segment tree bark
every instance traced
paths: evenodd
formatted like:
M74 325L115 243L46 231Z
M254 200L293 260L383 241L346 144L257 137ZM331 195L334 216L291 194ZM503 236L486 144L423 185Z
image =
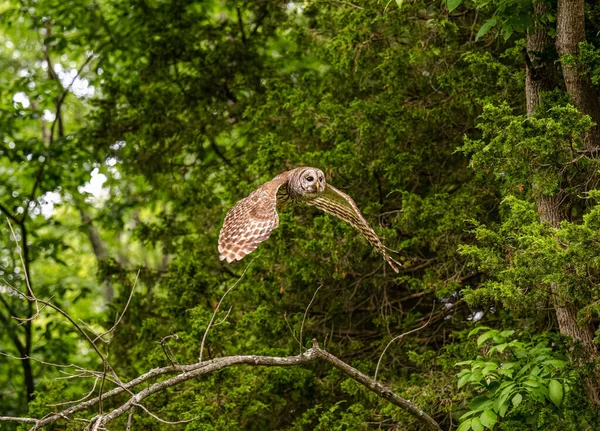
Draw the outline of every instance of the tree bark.
M527 106L527 113L530 117L539 105L542 92L553 90L556 86L552 57L549 53L553 48L552 40L544 29L539 26L527 34L526 102ZM571 299L562 294L559 284L551 283L551 290L560 333L569 337L581 347L582 357L579 361L581 366L594 362L598 357L598 349L594 341L594 328L589 324L579 324L577 320L577 308ZM583 0L559 0L559 15L557 26L556 48L561 55L577 53L577 44L584 40L583 13ZM575 65L563 65L563 71L566 87L578 109L584 114L589 114L595 122L594 114L600 119L600 108L595 91L586 85L591 85L578 71ZM562 190L551 196L539 195L536 200L537 209L541 221L549 223L553 228L559 228L561 221L566 220L567 200ZM596 407L600 406L597 377L593 376L586 381L586 393ZM546 10L546 4L535 3L534 7L536 23ZM590 148L597 146L597 126L587 139L586 146Z
M534 111L540 103L540 98L542 93L555 89L555 73L553 63L551 59L552 55L553 46L551 37L547 33L538 23L540 19L534 19L536 24L535 29L529 31L527 35L526 48L526 99L527 115L532 115ZM546 10L546 5L542 3L534 3L534 10L535 18L538 18L544 14Z
M558 0L556 39L556 49L562 60L562 69L566 88L571 97L574 104L582 114L589 115L596 124L586 138L586 149L591 150L597 149L600 142L600 105L597 92L589 77L583 73L578 66L579 43L586 41L585 33L584 0ZM568 55L572 58L564 59L563 57Z

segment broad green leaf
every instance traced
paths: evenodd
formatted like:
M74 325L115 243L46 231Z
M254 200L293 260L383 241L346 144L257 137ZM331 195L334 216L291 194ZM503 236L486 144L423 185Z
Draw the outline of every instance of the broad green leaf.
M495 425L497 422L498 418L495 412L487 408L482 414L480 418L481 423L486 427L492 429Z
M448 12L451 12L457 8L461 4L463 0L447 0L447 4Z
M504 403L499 407L498 412L501 417L504 417L508 409L509 405L508 403Z
M471 429L472 419L469 419L464 422L458 427L457 431L467 431Z
M483 330L490 330L490 327L486 326L479 326L470 331L467 337L469 338L476 334L477 333Z
M495 18L494 18L487 20L480 28L476 36L476 41L478 40L486 34L489 30L495 26L497 22Z
M522 395L518 393L512 399L512 403L514 407L517 407L521 403L523 399Z
M481 411L491 407L493 404L493 399L491 399L487 396L477 396L470 401L468 405L469 407L472 411Z
M553 379L549 383L548 387L550 400L557 406L560 406L561 403L563 398L563 390L562 386L558 381Z
M461 421L462 421L474 415L479 413L479 412L475 410L471 410L461 416L459 419Z
M473 418L472 421L471 426L474 431L484 431L484 427L481 422L479 418Z
M494 336L496 331L495 331L491 330L493 331L488 331L480 335L477 340L477 346L479 347L486 341Z
M469 381L472 382L478 382L483 379L483 375L480 371L476 371L470 376Z
M557 368L562 368L565 366L566 362L566 361L561 360L557 359L548 359L544 361L543 360L542 365L548 365Z
M465 373L463 376L462 375L458 381L457 386L459 388L463 387L465 384L469 382L472 375L472 373L468 372L469 373Z

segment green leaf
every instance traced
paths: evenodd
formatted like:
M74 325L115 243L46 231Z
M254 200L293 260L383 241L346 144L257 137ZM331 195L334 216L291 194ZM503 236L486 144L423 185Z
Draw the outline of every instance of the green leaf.
M463 0L447 0L447 4L448 12L451 12L457 8L461 4Z
M478 382L482 380L483 379L483 375L480 371L476 371L470 376L469 381L472 382Z
M398 8L401 8L403 3L403 0L396 0L396 1Z
M498 410L499 415L502 417L504 417L508 409L509 405L508 403L503 403Z
M506 22L502 25L501 30L501 32L505 41L507 41L509 39L513 32L513 26L510 22Z
M562 368L565 366L566 362L566 361L561 360L557 359L549 359L542 362L542 365L548 365L557 368Z
M474 398L469 402L468 407L473 411L481 411L486 410L493 405L493 400L491 399L487 396L478 396Z
M477 346L479 347L486 341L491 338L495 335L496 331L492 330L493 331L488 331L480 335L477 340Z
M553 379L549 383L549 397L552 402L557 406L560 406L561 403L563 398L563 390L562 386L558 381Z
M521 394L516 394L512 399L512 403L514 407L517 407L522 402L523 398Z
M467 337L469 338L471 337L482 330L490 330L490 327L486 326L479 326L470 331Z
M468 419L468 420L464 422L458 427L457 431L467 431L471 429L472 419Z
M507 343L503 343L493 347L489 352L492 353L495 351L498 351L499 353L503 353L503 351L507 348L509 344Z
M479 418L481 422L485 427L492 429L497 422L498 417L497 416L492 410L488 409L486 409Z
M461 376L458 381L457 386L459 388L463 387L466 383L468 383L472 374L473 373L469 372Z
M479 418L473 418L472 421L471 426L474 431L484 431L484 427L481 422Z
M495 18L494 18L487 20L480 28L476 36L476 41L478 40L486 34L489 30L495 26L497 22Z
M459 419L461 421L462 421L478 413L479 412L475 410L471 410L461 416Z

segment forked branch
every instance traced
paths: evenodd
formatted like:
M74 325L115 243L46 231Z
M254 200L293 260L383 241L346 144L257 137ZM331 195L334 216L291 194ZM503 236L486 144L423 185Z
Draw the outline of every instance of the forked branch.
M323 349L313 339L313 347L299 355L284 357L277 357L246 355L240 355L218 358L189 365L179 366L172 366L154 369L143 375L129 382L115 388L103 394L102 399L106 400L124 392L130 393L130 397L124 403L110 411L105 412L90 419L90 428L95 429L103 429L107 423L121 416L130 412L136 407L140 407L143 400L152 395L202 375L208 374L227 367L239 365L262 366L292 366L301 365L320 360L327 362L344 373L382 398L401 408L416 418L427 430L440 430L439 424L431 417L409 401L397 395L389 388L377 382ZM64 419L71 419L75 413L86 410L100 402L99 396L56 413L50 414L40 419L32 418L12 418L0 417L0 421L16 421L35 424L29 430L34 431ZM174 376L152 384L147 383L138 393L133 392L134 388L159 376L178 373Z

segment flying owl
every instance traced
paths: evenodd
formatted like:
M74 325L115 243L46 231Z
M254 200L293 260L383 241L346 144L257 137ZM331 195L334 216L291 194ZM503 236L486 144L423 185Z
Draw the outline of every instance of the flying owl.
M336 216L358 229L377 251L381 253L393 270L397 272L400 264L389 255L377 234L370 226L351 197L327 183L321 170L309 167L301 167L284 172L262 185L248 196L240 201L227 213L219 236L218 247L220 259L229 262L239 260L256 249L260 243L269 238L273 229L278 228L279 220L276 206L289 202L295 204L304 203Z

